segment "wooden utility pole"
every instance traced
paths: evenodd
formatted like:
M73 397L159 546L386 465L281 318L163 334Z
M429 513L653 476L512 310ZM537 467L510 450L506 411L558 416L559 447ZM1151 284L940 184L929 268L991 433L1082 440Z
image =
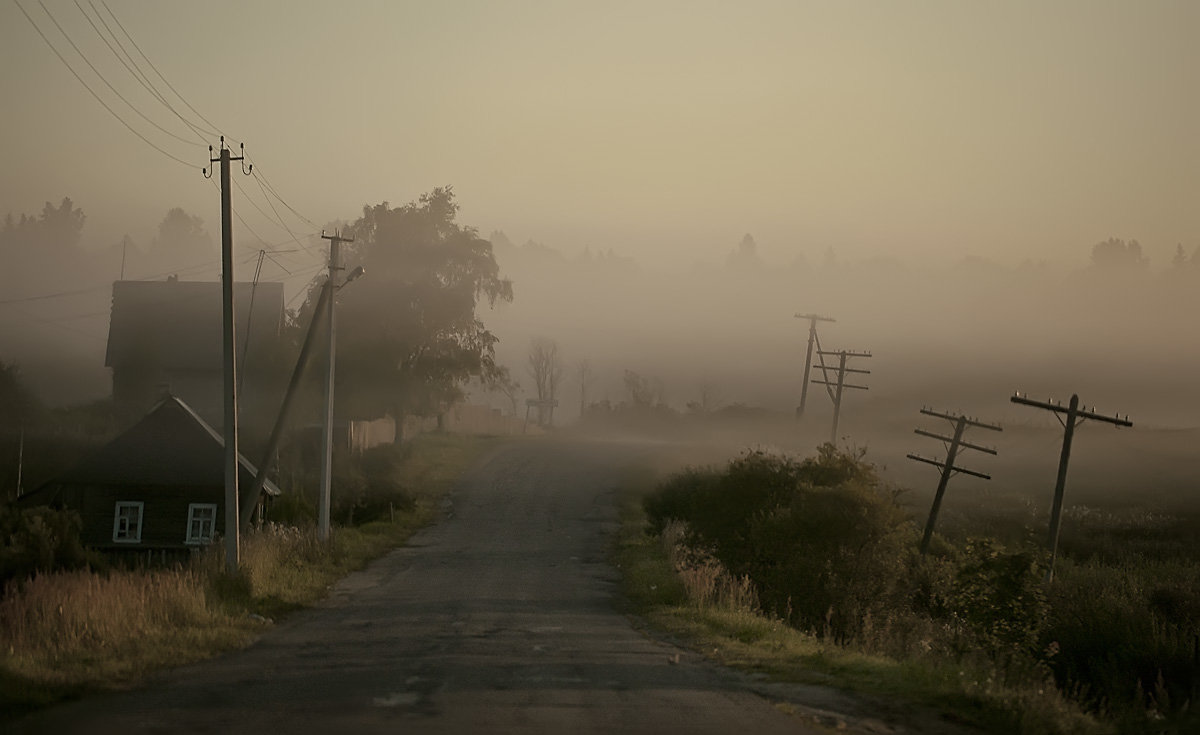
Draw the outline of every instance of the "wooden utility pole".
M323 437L323 447L318 515L318 538L322 541L328 541L330 533L330 521L334 404L334 393L336 354L336 327L334 307L337 285L337 272L341 270L339 251L340 244L344 242L353 242L353 238L343 238L338 231L331 235L322 233L321 237L330 241L330 250L328 276L326 285L329 295L324 304L326 311L325 319L328 330L328 352L327 356Z
M846 383L845 378L848 373L861 374L870 374L870 370L851 368L847 367L847 359L852 358L871 358L871 352L859 352L843 350L837 351L826 351L818 350L818 356L822 358L827 355L836 355L839 360L836 383L825 380L812 379L813 383L825 385L831 392L834 410L833 420L829 442L836 444L838 425L839 425L841 405L844 388L868 390L867 386Z
M995 449L963 441L963 434L968 426L979 427L995 431L1003 431L999 425L981 422L960 414L945 413L922 407L919 413L944 419L951 422L954 427L953 437L949 437L920 429L915 429L916 434L940 440L947 444L946 460L943 462L908 453L907 458L936 466L941 470L940 478L920 546L920 553L925 555L931 540L939 511L949 480L954 474L959 473L990 480L990 475L956 466L955 462L960 448L971 449L993 455L997 454Z
M834 318L815 314L796 314L795 318L809 320L808 340L800 401L800 405L796 408L796 418L800 419L804 414L806 406L806 399L815 345L818 350L820 349L816 326L819 321L834 323Z
M219 157L212 158L213 148L209 146L210 164L220 162L220 178L222 221L222 289L224 385L224 419L223 423L225 506L225 551L227 572L236 572L239 564L238 427L236 348L235 329L233 248L230 162L235 161L244 162L244 147L242 156L232 157L221 135ZM243 163L243 173L249 175L252 170ZM204 175L211 178L211 168L203 170Z
M1096 413L1094 405L1090 411L1086 406L1081 408L1078 395L1073 393L1068 406L1064 407L1061 402L1033 400L1017 391L1011 398L1011 402L1052 411L1064 428L1064 436L1057 476L1047 546L1050 552L1050 565L1046 575L1047 581L1052 580L1054 564L1056 559L1067 471L1074 431L1076 426L1083 421L1090 419L1113 424L1119 427L1133 427L1127 415L1123 418L1116 414L1109 416Z

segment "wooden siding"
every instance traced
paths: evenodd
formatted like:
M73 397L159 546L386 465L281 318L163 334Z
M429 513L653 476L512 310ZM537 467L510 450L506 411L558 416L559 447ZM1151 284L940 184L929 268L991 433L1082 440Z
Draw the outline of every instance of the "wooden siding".
M224 533L224 488L135 487L69 486L61 489L58 499L65 507L77 509L81 516L83 528L81 539L84 545L99 548L167 549L187 547L188 511L190 503L216 504L215 534L219 535ZM112 533L116 502L143 502L143 512L140 542L114 542Z

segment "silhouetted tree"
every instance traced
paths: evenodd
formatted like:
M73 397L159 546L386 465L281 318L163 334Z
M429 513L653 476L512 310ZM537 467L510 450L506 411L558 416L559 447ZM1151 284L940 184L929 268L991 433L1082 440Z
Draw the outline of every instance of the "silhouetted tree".
M557 390L563 374L563 368L558 353L558 346L555 340L547 338L537 338L531 341L528 356L528 372L534 383L537 400L544 402L556 400ZM543 425L551 421L552 411L544 405L539 407L538 416L538 425Z
M1091 258L1093 266L1099 270L1109 271L1126 270L1138 270L1145 269L1148 265L1149 259L1143 255L1140 244L1135 240L1125 241L1114 237L1096 244L1092 248Z
M158 231L153 243L153 249L158 257L162 257L195 259L214 254L215 250L213 239L205 229L202 218L191 215L181 208L177 207L169 210L158 226ZM186 261L181 260L178 264L187 265Z
M489 382L499 373L493 354L497 339L478 318L477 308L482 298L490 305L513 299L511 282L501 277L489 242L479 237L475 229L456 223L458 206L449 186L422 195L417 202L393 208L387 202L363 208L363 215L344 233L356 239L343 255L346 272L361 264L368 274L338 294L338 405L357 416L378 416L388 412L400 421L405 415L437 415L463 396L463 383L473 376ZM302 311L310 313L319 289L313 288Z

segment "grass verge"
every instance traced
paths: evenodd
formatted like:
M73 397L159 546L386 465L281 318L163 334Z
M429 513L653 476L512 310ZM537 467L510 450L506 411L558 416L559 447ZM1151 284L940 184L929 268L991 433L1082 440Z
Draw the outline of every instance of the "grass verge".
M669 534L651 536L641 502L655 480L648 472L627 483L620 496L621 526L614 558L622 573L622 590L632 612L645 620L651 627L668 634L717 663L765 675L776 681L823 685L883 697L939 712L944 720L995 733L1070 734L1087 735L1112 732L1113 728L1088 714L1061 696L1050 681L1035 685L1025 676L1012 683L991 664L966 658L958 661L917 657L900 660L829 642L820 636L806 633L759 613L743 581L718 578L722 572L691 567L680 574Z
M271 524L242 536L241 570L235 575L226 574L220 553L212 553L189 565L160 569L114 569L101 573L82 571L42 574L9 587L0 598L0 721L45 706L95 692L132 687L156 671L206 658L248 645L276 619L322 598L337 580L405 542L416 530L436 519L438 504L465 470L498 440L431 433L418 438L395 470L397 482L410 489L415 502L385 519L350 527L335 527L329 544L318 542L314 529Z

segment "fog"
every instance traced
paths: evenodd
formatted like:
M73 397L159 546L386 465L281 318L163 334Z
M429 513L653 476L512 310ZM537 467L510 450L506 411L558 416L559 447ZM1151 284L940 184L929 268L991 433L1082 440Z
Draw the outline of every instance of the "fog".
M789 411L798 404L809 324L793 315L815 311L837 319L817 328L824 350L870 351L873 357L854 361L852 366L869 369L868 391L847 393L843 429L853 426L853 414L864 409L913 413L924 404L937 404L1000 420L1028 418L1028 412L1008 403L1013 390L1065 399L1075 392L1109 412L1136 413L1143 424L1170 426L1195 426L1200 393L1191 377L1199 348L1192 338L1199 271L1189 265L1165 266L1094 262L1087 253L1071 268L1028 263L1013 268L978 259L962 259L932 266L913 266L898 258L842 263L833 252L819 262L768 263L732 242L726 262L682 265L675 272L642 268L632 259L600 253L562 253L534 243L496 248L503 268L514 280L515 299L488 319L502 340L499 350L504 362L521 367L529 338L546 335L559 341L567 366L587 359L598 378L590 400L625 401L622 375L626 368L661 381L666 403L682 411L706 389L726 405L737 403ZM829 403L818 385L809 396L817 414Z
M262 178L233 172L237 279L283 281L288 308L297 309L323 264L322 229L353 221L367 204L409 202L437 186L454 185L462 222L489 238L515 298L479 315L497 339L497 359L531 396L526 356L532 339L554 339L564 363L558 423L574 423L582 405L627 402L626 370L645 378L663 407L684 414L742 405L787 422L799 401L808 324L793 315L815 311L837 320L820 326L821 347L872 352L856 363L869 390L847 392L839 432L846 441L878 445L910 428L923 404L1038 430L1055 420L1008 402L1014 389L1129 414L1140 427L1185 428L1200 425L1195 317L1200 300L1200 156L1195 3L1011 3L992 8L937 1L910 7L847 3L760 3L695 8L691 3L616 3L605 6L469 3L437 8L398 3L297 7L282 34L276 7L222 3L170 8L113 2L107 15L94 6L13 4L0 7L0 79L18 111L6 116L0 210L6 215L0 276L0 361L15 363L42 401L57 407L102 398L112 389L103 356L114 279L217 279L220 202L202 173L220 131L241 143ZM823 439L832 409L822 387L812 385L804 424L747 436L806 450ZM173 81L169 111L130 72L129 60L152 80ZM469 399L506 407L507 400L474 385ZM585 360L593 375L584 392L578 372Z

